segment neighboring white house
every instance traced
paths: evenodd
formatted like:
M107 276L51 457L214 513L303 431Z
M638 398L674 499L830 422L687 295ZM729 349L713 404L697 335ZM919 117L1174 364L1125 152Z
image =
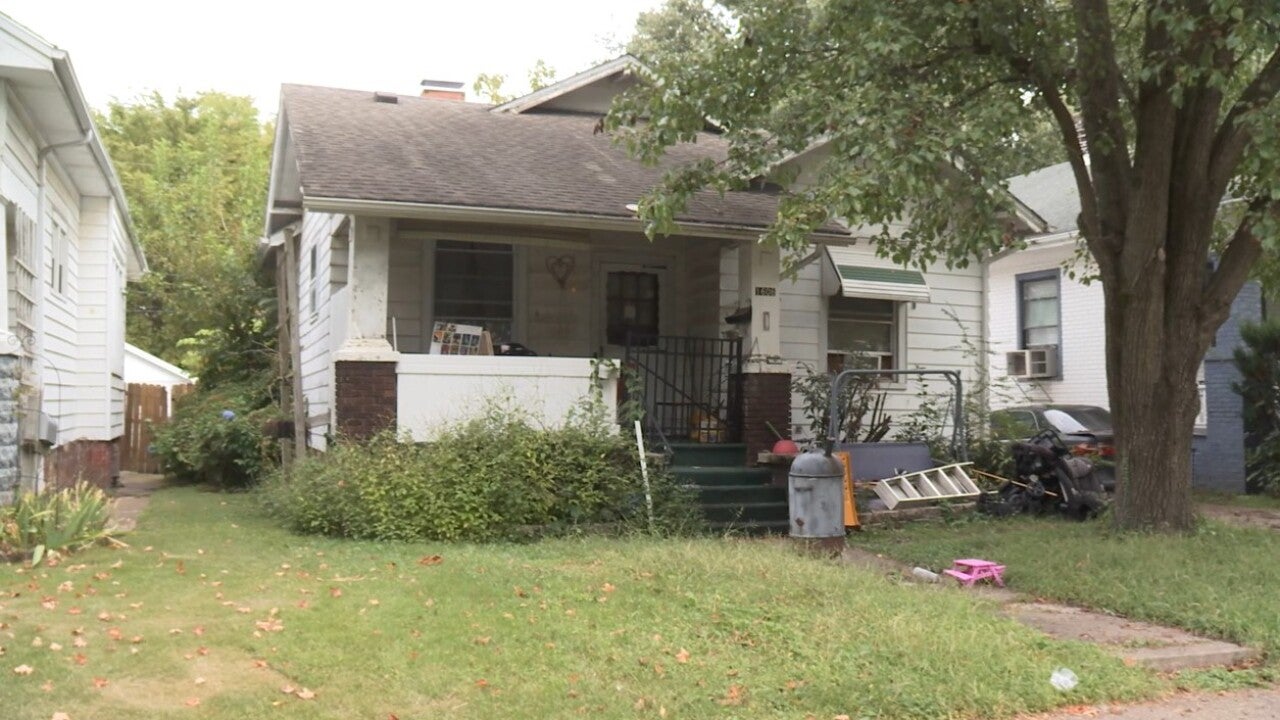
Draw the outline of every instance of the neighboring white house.
M776 193L761 191L699 194L679 218L680 234L649 241L643 236L634 205L666 167L646 168L592 128L615 94L633 82L634 59L623 57L506 104L490 107L427 91L420 97L292 85L282 88L265 229L287 307L294 308L289 333L300 340L292 351L309 445L321 448L332 433L361 435L390 423L423 439L447 420L478 411L486 394L507 394L551 423L588 390L595 356L621 359L644 377L649 418L668 439L743 439L749 454L774 442L768 423L802 432L807 423L789 382L795 373L841 367L853 350L884 368L924 367L958 371L971 383L979 372L979 357L965 351L966 340L980 348L983 335L983 272L978 262L965 269L904 269L876 256L871 243L832 223L813 234L815 252L792 280L781 277L779 253L756 242L776 213ZM437 321L484 326L498 342L514 341L538 352L538 357L449 357L432 353L432 331ZM680 163L724 152L725 142L706 132L695 143L670 148L666 162ZM888 413L900 416L916 407L919 380L889 383ZM604 399L613 406L617 380L606 373Z
M3 212L7 272L0 274L0 316L7 318L0 350L0 502L10 497L16 487L34 488L45 480L62 483L82 479L106 485L118 471L118 440L123 431L125 284L146 270L145 258L134 237L120 184L92 122L91 116L67 54L4 15L0 16L0 208Z
M124 379L126 384L154 385L166 388L169 407L171 411L173 398L172 392L175 387L187 386L195 383L195 378L181 368L135 346L126 343L124 351Z
M1048 226L1046 232L1029 238L1027 248L994 256L985 265L987 335L991 376L1008 378L1007 391L990 397L995 408L1031 404L1091 405L1110 409L1106 368L1103 288L1099 281L1085 282L1094 272L1078 231L1079 198L1072 171L1066 162L1010 179L1009 191L1040 215ZM1250 284L1241 293L1198 374L1201 408L1195 428L1195 479L1198 484L1240 491L1244 481L1244 435L1240 414L1240 399L1231 386L1237 380L1231 354L1239 342L1238 325L1261 317L1261 300L1257 287Z

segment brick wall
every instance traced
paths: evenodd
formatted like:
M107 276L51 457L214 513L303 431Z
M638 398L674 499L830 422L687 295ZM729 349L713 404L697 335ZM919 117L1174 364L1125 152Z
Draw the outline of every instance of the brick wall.
M1193 484L1198 487L1240 492L1245 490L1245 433L1241 416L1242 400L1232 387L1240 378L1233 361L1234 351L1240 344L1240 325L1262 319L1262 293L1257 283L1249 283L1240 292L1233 303L1230 315L1217 332L1215 345L1209 349L1205 359L1205 373L1207 420L1207 433L1195 438L1193 444Z
M791 375L784 373L748 373L743 375L743 419L742 438L746 445L747 463L755 466L758 453L770 450L777 438L765 423L770 423L781 432L786 433L790 424L791 408Z
M338 435L344 438L365 439L380 431L396 427L397 387L396 363L392 361L367 362L363 361L337 361L335 365L335 410Z
M45 483L49 487L70 487L82 481L105 490L112 486L120 471L120 449L118 440L112 441L78 440L55 447L44 458Z

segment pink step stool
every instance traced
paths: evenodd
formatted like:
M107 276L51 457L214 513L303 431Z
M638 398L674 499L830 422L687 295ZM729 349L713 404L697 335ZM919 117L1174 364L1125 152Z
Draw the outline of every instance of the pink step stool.
M999 587L1004 587L1002 575L1006 567L989 561L978 559L958 559L953 561L953 568L944 571L945 574L955 578L964 586L970 587L980 580L993 580Z

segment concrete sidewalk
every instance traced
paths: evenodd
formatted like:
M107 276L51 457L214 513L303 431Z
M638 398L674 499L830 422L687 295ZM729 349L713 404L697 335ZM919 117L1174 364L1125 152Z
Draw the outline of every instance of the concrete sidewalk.
M1083 717L1095 720L1166 720L1173 718L1180 720L1280 720L1280 689L1265 689L1218 694L1184 694L1158 701L1136 705L1117 707L1076 707L1069 711L1045 715L1029 716L1024 720L1078 720Z
M1182 630L1061 604L1034 601L1011 589L1004 589L983 585L964 590L999 604L1004 615L1054 638L1093 643L1131 663L1165 672L1208 667L1233 667L1262 657L1258 650L1228 642L1201 637ZM894 560L856 547L846 546L840 561L850 565L898 576L914 582L910 567ZM955 586L954 582L944 576L937 586L941 589Z
M120 485L112 491L111 512L111 524L121 531L127 532L136 529L138 517L148 504L150 495L156 490L164 487L166 481L162 475L145 474L128 471L122 471L119 479Z

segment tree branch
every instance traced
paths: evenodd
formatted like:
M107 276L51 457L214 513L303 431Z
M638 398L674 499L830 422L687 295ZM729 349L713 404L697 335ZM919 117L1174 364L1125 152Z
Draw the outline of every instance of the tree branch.
M1270 57L1264 66L1245 89L1226 115L1215 136L1214 147L1209 169L1210 183L1219 198L1224 193L1239 161L1251 138L1251 133L1246 123L1241 122L1247 114L1270 103L1280 90L1280 47Z
M1202 291L1199 334L1211 336L1229 314L1231 305L1262 252L1261 240L1254 233L1256 223L1260 217L1268 215L1275 217L1280 216L1280 201L1255 200L1250 203L1249 208L1220 257L1219 262Z

